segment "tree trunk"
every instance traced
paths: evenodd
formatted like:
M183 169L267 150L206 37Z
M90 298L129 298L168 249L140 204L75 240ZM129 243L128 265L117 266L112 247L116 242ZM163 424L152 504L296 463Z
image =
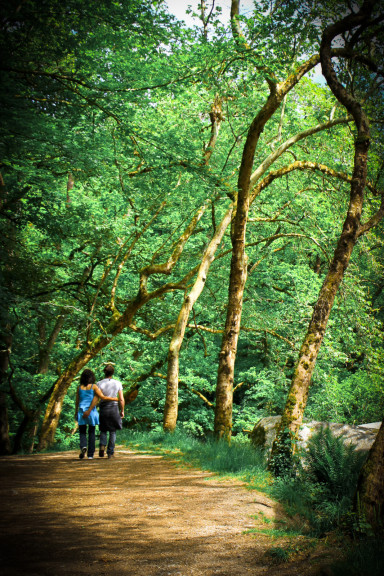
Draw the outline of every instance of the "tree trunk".
M351 184L349 208L333 259L317 300L306 336L300 350L299 357L293 376L289 393L277 434L272 448L269 466L277 475L290 466L290 460L295 448L295 442L303 417L309 392L310 383L335 297L343 278L360 231L360 221L364 198L364 191L367 173L367 162L370 139L369 123L359 103L345 89L338 80L331 61L331 45L334 37L361 24L369 18L374 2L367 0L359 13L350 15L325 29L323 35L320 52L323 73L333 93L353 117L358 131L358 135L355 142L354 167Z
M148 293L148 280L152 274L160 274L169 275L177 263L183 251L185 245L208 206L207 201L196 213L180 237L171 255L166 262L157 264L153 263L143 268L140 272L139 288L136 298L128 304L123 314L119 314L115 307L110 322L105 328L104 334L97 337L82 350L58 379L55 384L47 407L42 426L37 450L43 450L53 443L54 437L58 424L64 398L75 375L110 342L128 326L132 325L133 319L138 310L151 300L161 296L167 292L179 289L185 290L186 284L194 274L195 270L189 272L178 282L166 283Z
M368 522L372 526L375 531L383 530L384 526L384 422L383 422L376 437L375 441L368 455L368 457L360 473L354 504L354 509L361 519Z
M0 394L0 455L11 454L11 445L9 435L9 430L8 415L6 395L2 388L6 379L6 375L9 365L9 356L12 343L12 333L10 328L7 324L1 337L0 364L0 387L1 385Z
M199 268L196 280L190 292L185 298L178 317L169 349L168 360L166 399L164 411L163 426L164 430L172 432L176 427L178 412L178 393L179 371L179 355L190 313L195 303L199 297L205 285L207 274L210 266L214 259L214 255L221 241L232 216L232 206L226 213L206 250Z
M232 252L227 314L219 360L217 383L214 432L217 439L224 438L229 441L231 436L234 369L242 309L243 295L247 273L246 267L247 261L245 253L245 238L250 199L250 188L254 185L262 170L262 165L257 175L252 175L252 170L256 148L260 137L268 121L279 107L285 96L318 61L318 57L314 56L299 66L295 72L284 81L277 83L273 78L272 70L266 70L265 80L268 84L270 91L269 97L252 122L249 129L243 151L242 159L239 171L236 213L234 218L231 237L232 243ZM243 50L251 50L243 35L238 21L239 11L239 0L232 0L231 7L231 20L233 36Z
M257 181L262 177L270 166L291 146L296 142L313 134L337 124L349 122L350 118L333 120L314 127L299 133L285 142L264 161L252 175L250 184L252 189L250 196L250 205L264 188L270 184L274 179L280 177L294 169L312 170L319 169L332 176L337 177L349 182L350 178L344 174L336 172L323 165L309 162L297 162L287 167L282 168L274 172L270 172L263 180L256 185ZM182 327L182 323L186 324L189 313L193 306L193 302L189 307L189 303L185 301L176 324L168 356L169 360L168 369L167 395L163 423L164 429L170 431L175 429L178 412L177 404L178 400L178 388L179 362L180 350L184 336L186 326ZM203 258L203 262L202 266L205 266L204 261L208 254L214 255L211 249L212 244L216 242L213 238ZM220 229L225 219L225 226L229 225L228 211L219 227ZM203 288L206 282L199 285ZM199 284L200 280L199 278L195 281ZM232 214L233 207L229 208ZM229 402L231 402L230 395L229 396Z
M285 445L289 438L294 442L302 422L307 400L312 376L325 333L329 317L333 306L334 300L350 260L353 248L356 242L363 202L363 193L364 187L351 185L351 196L348 213L329 270L319 294L308 329L299 353L299 358L293 376L288 396L277 435L272 448L270 465L278 473L280 467L277 463L287 449L287 457L295 447ZM359 164L358 169L366 169L366 147L364 168ZM286 462L281 462L282 467L286 466ZM289 436L285 435L289 430Z
M247 275L247 258L245 252L245 238L249 196L247 191L243 191L241 206L238 205L235 219L234 230L232 237L232 253L227 314L219 360L216 394L214 432L217 439L224 438L229 441L231 436L232 420L232 411L234 371L238 338L240 327L242 308L243 293Z
M37 449L39 451L46 449L53 443L64 399L73 380L77 373L101 350L113 339L111 338L121 332L130 320L123 320L123 315L119 319L111 322L106 331L109 336L100 336L95 339L92 344L80 352L58 379L55 384L48 403L41 429L39 441Z
M266 123L279 106L284 94L276 89L276 86L270 86L271 93L266 103L254 119L249 129L243 152L238 181L238 190L236 202L236 212L233 222L231 237L232 245L232 253L228 297L227 313L220 354L216 390L216 398L214 428L214 434L217 439L225 438L228 442L231 437L234 370L241 319L243 295L247 274L247 258L245 252L246 226L248 217L250 197L250 185L255 151L260 136Z
M62 328L65 321L66 316L62 313L56 320L55 324L51 333L46 343L45 340L45 325L39 323L39 341L40 339L39 357L38 374L46 374L48 371L51 352L53 347Z

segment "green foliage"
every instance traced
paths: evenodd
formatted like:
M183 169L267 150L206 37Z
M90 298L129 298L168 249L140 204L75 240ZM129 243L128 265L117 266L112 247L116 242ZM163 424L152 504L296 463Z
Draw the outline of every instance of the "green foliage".
M333 500L338 501L345 497L351 499L356 488L358 475L367 455L357 452L352 444L346 446L342 437L335 437L329 428L323 428L309 440L307 448L303 456L303 465L306 473L311 482L318 484L324 487L329 495L328 498Z
M7 374L19 399L42 418L46 404L44 397L57 378L94 337L105 335L111 316L111 293L124 248L134 244L121 270L114 303L120 314L138 295L140 270L149 264L166 262L193 214L209 198L212 202L185 247L179 261L165 281L178 282L198 264L237 187L237 173L248 128L269 95L266 77L282 80L318 49L320 26L337 17L338 6L306 2L280 3L272 13L264 1L241 16L240 23L252 51L240 52L230 33L230 22L223 26L214 10L206 43L200 28L188 29L166 12L165 3L130 0L110 3L43 1L32 0L19 5L7 0L0 7L2 33L0 45L3 54L0 128L1 174L0 232L2 236L0 313L2 322L13 335L11 366ZM348 184L315 174L295 171L262 191L251 207L247 233L248 274L235 372L233 435L239 439L261 416L281 413L297 355L346 212ZM381 225L359 240L335 306L313 380L307 412L310 418L352 423L381 419L384 406L383 371L383 249ZM179 289L174 288L142 307L132 320L139 333L128 327L88 363L100 379L103 362L113 360L125 390L138 385L138 396L127 408L126 426L135 430L158 430L162 422L165 392L165 376L169 341L190 277ZM180 399L178 427L197 438L206 439L212 431L218 356L226 310L231 242L229 228L207 276L204 291L195 305L183 343L180 360ZM256 153L254 169L283 141L329 119L335 100L326 86L311 76L302 79L288 97L283 118L280 109L265 126ZM349 173L352 165L353 145L350 128L340 125L302 140L290 150L295 159L322 163ZM382 187L382 132L379 121L374 124L368 177ZM75 382L66 397L56 438L62 446L70 446ZM211 130L211 109L216 97L221 98L223 122L208 166L203 161ZM41 375L40 358L61 314L66 319L49 353L48 371ZM9 395L10 432L14 438L25 414ZM368 194L363 221L375 214L381 197ZM370 88L368 103L378 120L383 105ZM149 278L148 290L158 290L165 278L157 273ZM286 153L271 166L271 170L288 165L291 161ZM351 76L360 79L359 94L366 79L360 69ZM165 327L171 327L154 340L145 336ZM219 466L225 456L209 456ZM333 115L342 119L344 111L338 106ZM164 200L165 206L144 231ZM9 393L8 379L3 380L1 389Z
M346 557L342 560L332 565L332 573L336 576L382 576L384 569L384 544L382 538L367 538L352 543Z
M350 513L353 497L356 489L358 476L366 456L356 451L354 445L345 445L342 438L334 436L329 428L325 428L312 436L308 443L306 451L302 453L300 461L290 475L277 478L271 489L271 493L285 504L291 515L299 514L308 520L309 524L308 530L320 535L342 524Z

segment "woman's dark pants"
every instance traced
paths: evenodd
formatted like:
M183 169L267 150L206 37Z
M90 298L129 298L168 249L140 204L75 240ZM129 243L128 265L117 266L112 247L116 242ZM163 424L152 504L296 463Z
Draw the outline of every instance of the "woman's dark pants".
M87 445L87 425L79 425L80 441L80 449L87 448L88 457L93 457L95 450L95 426L88 425L88 448Z

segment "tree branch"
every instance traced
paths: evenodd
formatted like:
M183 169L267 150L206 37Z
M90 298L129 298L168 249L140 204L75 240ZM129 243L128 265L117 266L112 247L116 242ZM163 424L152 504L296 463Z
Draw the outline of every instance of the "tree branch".
M195 389L193 388L189 388L189 387L184 381L180 380L179 380L178 384L191 393L197 396L213 410L214 406L205 396ZM163 379L167 380L167 376L160 373L154 373L153 376Z
M139 294L144 297L148 294L147 289L148 277L153 274L163 274L170 275L182 253L186 243L192 234L197 224L203 215L210 202L209 199L197 212L177 242L172 254L166 262L159 264L155 264L153 263L145 267L140 271Z

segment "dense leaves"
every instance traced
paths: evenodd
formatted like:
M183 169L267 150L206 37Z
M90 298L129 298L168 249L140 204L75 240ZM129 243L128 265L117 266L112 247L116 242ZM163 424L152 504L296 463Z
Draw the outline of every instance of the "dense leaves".
M200 28L187 29L166 12L163 3L124 1L107 3L81 2L4 2L1 9L2 34L1 151L2 315L3 335L13 339L1 390L7 393L11 434L13 438L26 415L30 416L23 442L27 450L42 418L52 385L76 357L99 338L109 337L102 349L88 364L101 377L102 362L112 361L130 399L126 424L137 429L161 426L165 397L168 347L183 299L214 232L236 194L238 168L248 127L268 95L268 78L284 79L318 49L321 27L333 18L333 11L325 7L319 22L313 15L318 3L278 3L271 13L267 2L239 19L249 48L240 48L230 33L230 23L211 20L207 42ZM345 217L349 183L319 171L293 170L261 190L251 206L247 231L248 277L235 373L233 434L249 429L260 416L282 412L297 355ZM383 224L360 239L335 306L316 369L308 407L308 417L353 423L381 420L384 407L382 325ZM179 382L179 426L203 438L212 431L218 354L226 311L231 242L228 228L192 313L181 350ZM332 118L343 120L345 114L322 80L304 76L266 126L255 155L255 169L287 140ZM287 166L296 160L320 163L350 176L353 159L353 126L342 122L301 139L273 162L270 172ZM347 78L368 102L373 134L369 163L369 178L377 192L369 192L363 215L365 222L378 209L383 182L382 157L382 88L374 89L374 79L357 63ZM140 270L169 261L196 211L207 202L206 209L168 273L150 273L147 288L154 296L138 308L133 319L116 335L109 332L112 321L139 300ZM64 401L57 438L68 444L73 428L74 383ZM211 140L216 126L217 140Z

